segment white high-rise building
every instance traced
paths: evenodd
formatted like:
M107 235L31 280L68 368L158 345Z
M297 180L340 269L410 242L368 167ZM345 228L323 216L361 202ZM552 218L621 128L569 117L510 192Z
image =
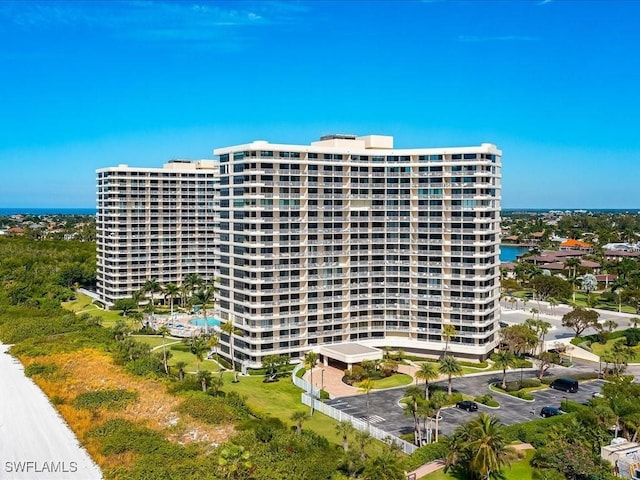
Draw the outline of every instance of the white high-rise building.
M400 348L406 351L440 355L448 342L449 351L459 357L486 358L498 341L499 299L499 258L501 151L492 143L469 147L394 149L392 136L330 135L308 145L271 144L263 141L216 149L220 164L218 296L216 311L222 321L232 321L236 329L234 347L236 359L250 366L259 366L266 355L286 355L296 358L323 345L357 343L363 346ZM456 333L448 340L442 331L445 324L453 325ZM222 335L223 352L229 353L227 336Z
M216 240L214 231L215 219L215 194L218 178L218 162L211 160L190 161L174 159L160 168L139 168L123 165L97 170L97 294L108 307L121 298L131 297L132 293L142 288L147 280L155 280L162 285L173 283L180 285L187 274L196 273L206 280L215 279L216 260L214 250Z

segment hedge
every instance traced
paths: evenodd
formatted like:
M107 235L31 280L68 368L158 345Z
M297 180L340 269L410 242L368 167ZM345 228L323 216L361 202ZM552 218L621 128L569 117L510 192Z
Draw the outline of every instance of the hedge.
M412 470L430 462L443 458L447 455L448 451L446 444L443 442L437 442L435 443L428 444L417 449L406 461L404 465L404 470Z
M573 421L575 414L571 413L552 417L544 418L539 418L539 410L532 412L532 421L506 426L502 428L508 441L518 441L531 444L536 448L547 446L549 443L549 436L553 430L552 425L566 425Z
M598 372L579 372L577 373L573 373L569 376L565 377L559 376L551 376L542 378L542 383L546 385L550 384L555 380L559 378L571 378L580 381L596 379L598 378Z

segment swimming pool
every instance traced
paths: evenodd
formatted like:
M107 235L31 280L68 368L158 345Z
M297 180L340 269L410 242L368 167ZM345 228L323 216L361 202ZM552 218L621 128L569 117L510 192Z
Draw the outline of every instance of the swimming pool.
M206 319L200 318L195 318L189 321L190 324L197 326L205 326L205 319L206 321L206 325L210 327L219 326L221 322L217 318L211 317L207 317Z

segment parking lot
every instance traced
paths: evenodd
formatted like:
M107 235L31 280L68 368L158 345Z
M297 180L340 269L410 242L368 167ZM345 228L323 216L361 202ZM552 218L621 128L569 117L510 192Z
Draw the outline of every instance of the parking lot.
M453 379L453 390L475 397L490 392L499 404L500 408L490 408L479 404L479 412L483 411L495 415L506 425L510 425L538 418L542 407L547 406L561 407L562 402L566 400L582 403L591 399L594 392L599 392L604 381L600 380L581 382L578 393L570 393L549 389L545 389L531 393L535 399L532 403L511 396L490 391L489 384L501 381L502 375L498 371L491 374ZM367 395L359 395L337 398L327 403L357 418L369 420L370 424L397 436L414 431L412 418L405 414L399 399L404 397L405 387L369 393L369 408L367 412ZM457 426L470 420L476 416L477 412L468 412L454 407L442 409L439 425L440 434L450 434ZM520 379L521 371L507 374L508 381ZM522 374L524 378L534 378L533 372L526 372ZM446 388L446 382L439 382L435 384ZM424 387L424 383L418 385Z

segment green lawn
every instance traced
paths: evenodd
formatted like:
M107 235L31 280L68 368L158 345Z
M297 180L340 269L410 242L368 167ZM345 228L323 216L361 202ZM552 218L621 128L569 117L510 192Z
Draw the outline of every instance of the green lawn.
M391 376L379 379L372 380L374 390L375 389L382 389L408 385L413 381L412 377L410 375L399 373L397 373Z
M129 320L122 317L118 311L104 310L91 303L92 302L92 298L76 291L76 300L68 302L62 302L62 306L66 309L78 314L83 313L89 313L90 315L100 317L102 320L103 327L109 328L115 325L118 320ZM139 324L134 327L139 329ZM129 321L130 327L132 322Z
M535 451L533 450L527 450L525 459L511 463L511 467L504 470L506 480L531 480L532 476L533 470L529 463ZM445 474L443 469L423 477L424 480L463 480L449 473Z
M276 417L289 424L295 424L289 419L295 411L302 410L309 411L309 407L305 406L301 403L301 397L302 391L293 384L290 377L283 377L278 382L268 383L263 382L264 376L239 376L239 383L232 383L233 375L227 371L224 375L224 383L222 390L226 392L234 391L246 398L246 402L252 410L258 414ZM337 421L316 411L310 419L304 422L303 429L310 429L327 438L331 442L341 446L341 437L336 433L335 428ZM371 454L376 454L381 451L382 443L374 441L366 450Z
M620 338L608 340L605 345L598 342L592 342L590 348L592 352L596 355L601 356L606 353L607 350L611 350L613 344L619 341L624 342L624 337L620 337ZM640 345L635 347L631 347L635 355L634 358L629 361L629 363L640 363Z

